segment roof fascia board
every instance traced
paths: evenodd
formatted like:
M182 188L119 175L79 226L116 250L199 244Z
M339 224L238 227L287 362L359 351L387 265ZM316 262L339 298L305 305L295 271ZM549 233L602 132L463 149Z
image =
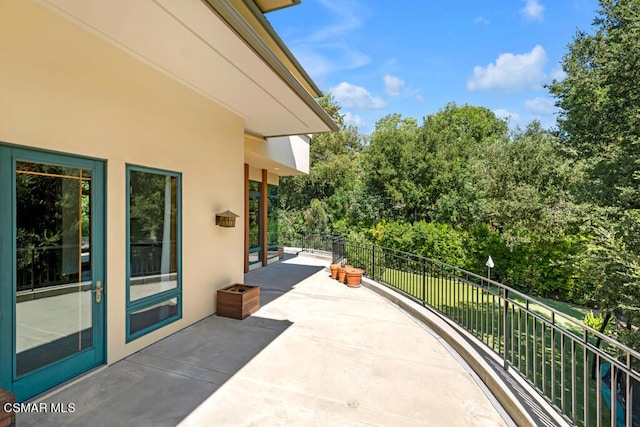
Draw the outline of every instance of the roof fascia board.
M253 0L230 0L233 2L243 2L246 7L251 13L253 18L257 20L258 28L253 27L259 32L262 29L266 34L258 34L263 36L263 40L272 41L272 43L268 43L274 52L280 51L282 55L280 58L285 64L290 66L290 72L297 76L307 88L314 98L322 97L322 92L295 57L282 40Z

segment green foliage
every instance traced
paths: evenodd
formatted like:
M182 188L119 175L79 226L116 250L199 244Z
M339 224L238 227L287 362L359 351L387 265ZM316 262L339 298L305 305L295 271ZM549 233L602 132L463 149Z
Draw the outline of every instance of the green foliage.
M585 325L590 327L598 331L600 331L603 327L605 317L603 313L600 313L596 316L591 309L585 316L582 321Z
M317 199L313 199L310 204L310 207L304 211L304 224L306 233L325 233L329 231L329 216L326 210L325 205L323 202Z
M466 105L458 106L453 102L437 113L426 117L422 127L413 119L394 114L380 120L371 136L369 145L364 148L362 158L364 188L361 196L364 201L376 199L375 208L369 211L364 222L374 223L383 219L439 221L456 225L472 223L473 217L473 202L476 197L474 165L480 160L483 144L506 138L508 133L506 123L498 118L488 109Z
M381 118L376 124L376 130L370 135L369 145L363 150L362 171L364 183L363 191L366 198L370 200L374 198L378 200L376 208L377 213L385 216L373 218L374 223L390 215L395 218L403 218L410 214L415 207L413 201L417 199L410 175L410 165L408 161L412 156L412 148L416 143L419 133L419 128L415 119L409 118L402 118L398 113Z
M426 117L422 128L420 144L413 150L416 161L411 164L412 180L418 184L422 196L419 208L430 219L455 225L471 225L474 221L474 203L478 196L476 165L483 160L484 147L507 138L508 130L506 123L495 116L493 112L485 108L466 105L459 107L453 102L437 113Z
M628 347L637 351L640 349L640 334L637 329L630 328L630 329L620 327L613 330L610 335L617 341ZM610 346L607 350L615 356L622 362L626 362L626 354L621 351L612 351L613 350ZM640 364L637 358L632 358L632 365L635 370L640 370Z
M372 242L378 245L419 255L454 265L466 265L465 238L465 233L457 230L447 224L419 221L412 224L404 221L396 221L388 222L382 221L369 231L369 236Z
M600 10L594 22L595 32L591 34L581 31L576 34L562 63L566 76L562 81L555 81L549 88L557 98L561 113L559 122L565 144L573 150L577 159L585 163L590 179L585 182L581 194L582 198L605 206L616 206L626 208L640 208L640 194L637 190L640 183L640 115L637 108L640 103L640 27L640 0L600 0Z
M627 318L640 318L640 253L638 249L640 226L640 219L637 211L621 211L617 209L594 209L590 214L585 228L590 232L585 249L578 258L581 278L593 299L603 310L610 311L623 312Z
M364 142L364 137L360 135L356 127L345 124L338 106L330 95L326 95L318 101L342 128L337 132L314 135L310 144L310 174L301 176L286 176L281 178L279 196L280 209L286 212L283 220L289 222L284 230L300 232L304 230L329 231L333 222L348 216L353 202L352 192L358 181L358 158ZM295 220L286 216L298 216Z
M554 81L550 88L561 110L559 121L561 139L577 165L584 171L584 178L580 180L575 193L578 201L585 202L585 210L579 232L584 240L583 250L576 257L580 278L590 298L605 310L616 311L628 319L637 319L640 305L639 239L640 223L637 218L640 207L640 118L638 107L640 100L640 4L640 0L600 0L600 9L594 23L593 34L578 30L562 62L566 77L561 81Z
M477 274L484 275L488 272L485 265L490 255L494 260L495 266L492 270L492 279L499 280L505 280L508 278L507 274L508 258L512 253L500 233L486 224L477 224L469 229L466 235L466 240L464 244L467 254L467 262L466 269Z

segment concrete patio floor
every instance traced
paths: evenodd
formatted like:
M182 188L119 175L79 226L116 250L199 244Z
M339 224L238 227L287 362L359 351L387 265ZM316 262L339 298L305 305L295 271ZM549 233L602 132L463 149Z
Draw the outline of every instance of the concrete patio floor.
M103 426L260 426L293 425L343 426L347 425L412 426L501 426L514 424L477 377L438 336L385 299L365 287L352 289L328 278L327 261L300 255L252 272L245 275L245 283L261 286L261 310L243 321L211 316L117 363L39 399L45 402L75 403L75 413L22 413L17 416L17 426L80 425Z

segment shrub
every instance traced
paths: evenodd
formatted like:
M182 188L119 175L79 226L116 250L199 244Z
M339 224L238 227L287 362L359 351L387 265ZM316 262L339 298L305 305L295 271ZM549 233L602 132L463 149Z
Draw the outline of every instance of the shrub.
M582 321L585 325L594 329L600 331L603 326L603 323L605 318L602 313L595 315L591 310L587 313Z

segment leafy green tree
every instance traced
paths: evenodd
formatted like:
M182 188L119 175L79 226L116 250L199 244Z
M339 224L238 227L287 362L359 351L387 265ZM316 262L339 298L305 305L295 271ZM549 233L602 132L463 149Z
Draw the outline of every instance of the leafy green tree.
M487 224L499 235L499 239L509 250L501 253L499 257L494 256L500 268L496 273L496 277L508 284L538 295L568 298L582 298L584 293L577 279L578 273L573 261L580 249L579 244L581 240L575 235L581 219L573 195L581 171L567 158L557 137L549 131L542 129L539 122L533 121L524 131L516 130L510 139L498 139L486 142L475 166L475 182L477 195L475 211L479 224Z
M408 162L412 155L411 150L415 146L420 131L416 120L412 118L403 118L398 114L391 114L379 120L374 131L370 136L369 143L362 154L362 171L364 182L364 194L371 202L377 198L377 205L375 210L380 216L374 219L375 222L385 219L401 218L408 217L413 212L416 198L413 189L414 185L411 179Z
M571 151L575 159L584 165L585 177L577 194L582 200L593 204L585 218L581 233L587 238L587 249L580 255L582 279L588 288L591 296L604 310L623 312L625 317L637 319L640 291L638 287L638 230L637 211L640 207L640 116L638 108L640 102L640 0L600 0L600 9L594 23L593 33L578 31L562 62L566 77L560 81L554 81L550 88L561 110L559 121L562 141Z
M329 231L330 222L330 218L326 211L324 203L317 199L313 199L310 204L309 208L304 211L304 219L305 231L308 233L325 233Z
M557 104L561 109L559 124L564 143L572 149L576 157L586 163L589 176L581 193L582 198L606 206L617 206L625 208L640 208L640 195L638 188L640 181L640 116L638 109L640 102L640 0L600 0L600 10L594 22L595 30L593 34L579 30L561 64L567 77L550 85L550 90L557 98Z
M420 204L418 209L425 216L433 220L458 225L463 224L470 225L475 221L474 202L477 196L475 185L476 178L474 168L485 146L507 139L508 125L487 108L467 105L459 106L452 102L442 110L425 118L419 143L412 151L414 160L411 165L412 182L420 188L413 192L421 197L416 201Z
M636 324L640 319L640 211L636 210L621 213L618 209L597 209L591 214L585 227L591 235L587 248L581 255L582 280L586 283L593 299L603 311L616 312L619 317Z
M465 105L459 107L453 102L437 113L426 117L421 128L413 118L403 118L397 114L387 116L380 120L370 138L370 142L363 152L364 165L365 194L375 196L382 205L375 210L383 215L379 219L404 219L412 221L435 220L456 225L472 222L471 202L475 195L473 184L473 161L478 157L482 142L506 137L508 132L507 124L485 108Z
M574 166L564 154L560 142L552 133L543 129L538 121L534 121L528 125L525 131L519 131L510 139L496 139L483 145L482 153L475 165L474 179L478 196L475 211L479 222L490 224L502 233L504 239L513 246L522 243L530 243L532 234L563 234L572 221L575 221L573 196L577 183L581 176L579 168Z
M310 171L308 175L300 176L290 176L281 178L279 197L281 216L286 223L283 233L301 232L308 222L305 218L305 213L318 212L319 207L316 202L320 202L328 224L346 217L350 208L351 193L356 184L358 157L363 145L364 138L359 132L357 127L345 124L339 108L331 95L326 95L318 101L340 126L340 130L336 132L314 135L310 143Z

